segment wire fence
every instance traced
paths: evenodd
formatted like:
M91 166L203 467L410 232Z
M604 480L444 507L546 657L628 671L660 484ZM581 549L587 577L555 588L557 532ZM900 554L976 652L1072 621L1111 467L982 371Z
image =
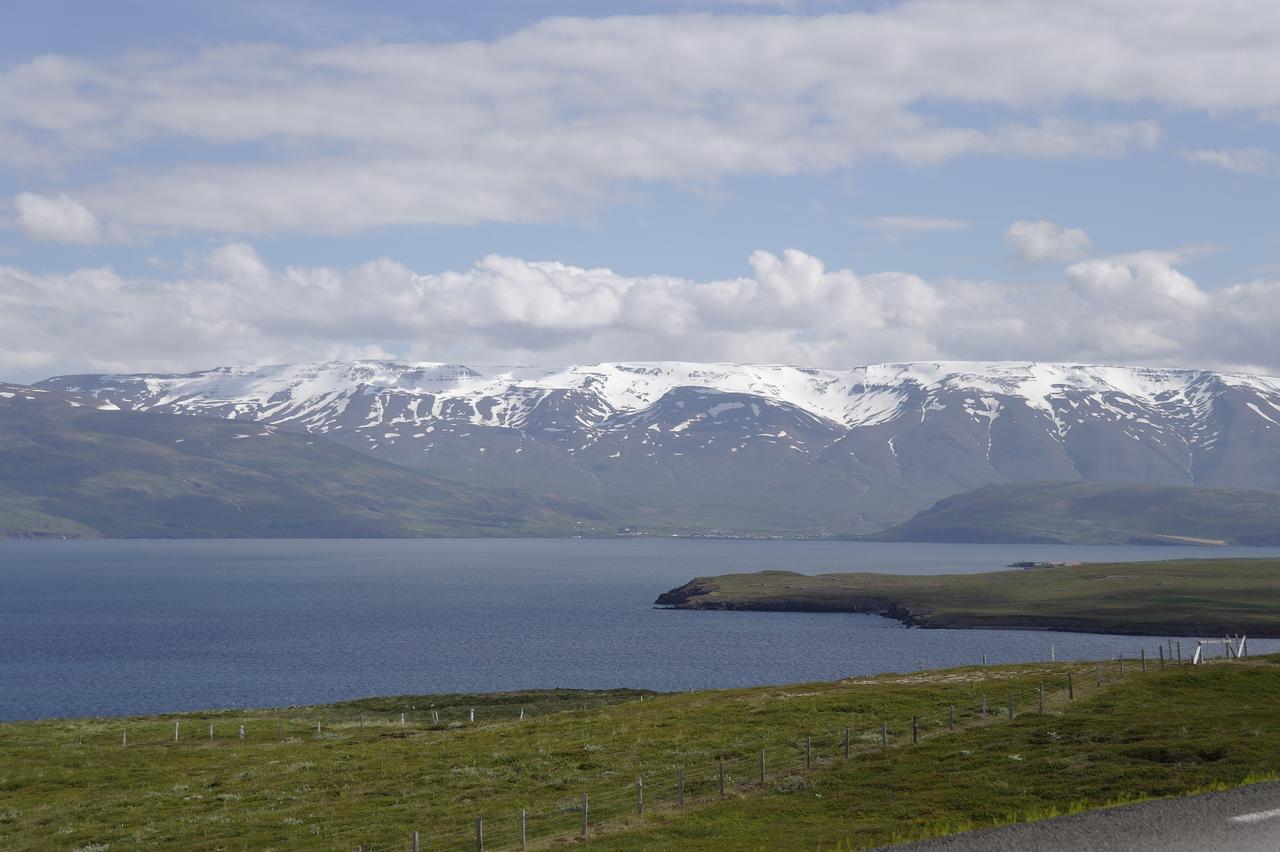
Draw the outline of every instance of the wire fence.
M479 809L472 819L451 819L394 836L370 837L373 831L356 827L320 831L316 839L330 846L357 850L518 849L643 824L645 817L766 790L803 788L806 775L878 750L906 748L930 739L1025 716L1057 713L1078 697L1106 688L1109 684L1159 668L1189 664L1172 639L1150 656L1144 648L1137 658L1056 664L1038 684L1001 685L999 679L982 680L977 698L966 703L948 702L907 718L885 719L870 727L865 724L763 737L749 747L739 743L703 762L649 768L630 779L599 783L571 794L545 787L529 797L549 799L540 806L501 814ZM304 723L296 719L257 720L250 731L247 723L214 722L208 726L207 739L227 738L290 741L360 734L369 729L403 728L406 732L441 731L526 719L525 708L507 708L503 716L493 709L455 707L340 721ZM121 747L142 748L163 744L152 737L131 740L126 727L120 733ZM175 720L171 745L204 733L184 730L182 720Z

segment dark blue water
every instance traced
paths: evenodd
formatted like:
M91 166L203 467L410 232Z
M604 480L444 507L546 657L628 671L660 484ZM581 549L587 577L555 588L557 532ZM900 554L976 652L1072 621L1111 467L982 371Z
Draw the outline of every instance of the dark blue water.
M632 539L628 540L231 541L0 542L0 719L311 703L377 694L507 690L534 687L642 687L669 690L802 681L977 662L985 652L992 662L1046 659L1052 644L1060 661L1154 650L1158 639L1011 631L910 630L880 617L836 614L684 612L652 609L656 595L697 575L778 567L803 571L878 570L905 574L994 570L1016 559L1098 561L1206 556L1183 548L945 545ZM1212 555L1280 556L1280 550L1213 548ZM1258 642L1253 651L1280 650L1280 642Z

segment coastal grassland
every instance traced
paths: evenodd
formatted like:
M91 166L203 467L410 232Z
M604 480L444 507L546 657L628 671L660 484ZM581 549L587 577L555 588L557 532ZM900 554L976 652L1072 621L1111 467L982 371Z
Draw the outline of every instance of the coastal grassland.
M1122 679L1116 661L1105 664L1103 687L1094 686L1094 664L1066 663L956 669L811 684L673 694L555 691L482 696L406 696L315 707L125 718L38 721L0 725L0 848L326 848L404 849L411 831L420 831L425 848L474 848L474 819L483 815L488 849L514 846L518 811L527 808L533 845L565 843L578 827L580 793L590 794L593 844L605 848L806 848L865 846L1149 796L1165 796L1267 776L1280 764L1280 733L1272 723L1280 702L1280 658L1258 659L1142 672L1131 660ZM634 815L636 777L646 779L646 817ZM685 770L686 808L675 808L677 772ZM725 758L728 799L719 801L717 766ZM842 760L842 730L850 728L852 759ZM1039 716L1035 689L1047 685L1046 715ZM767 751L767 781L757 782L760 749ZM891 748L879 750L880 723L888 722ZM805 737L812 737L813 769L804 770ZM921 742L911 744L911 717L920 719ZM1068 703L1063 688L1073 672L1076 698ZM1004 718L1010 693L1018 707L1015 721ZM948 727L951 706L956 708L957 729Z
M1160 562L1104 563L969 574L919 576L861 573L805 575L781 570L698 578L658 598L658 604L694 609L876 612L919 626L955 628L1024 628L1124 634L1211 635L1238 633L1263 637L1280 637L1280 558L1254 559L1191 559Z

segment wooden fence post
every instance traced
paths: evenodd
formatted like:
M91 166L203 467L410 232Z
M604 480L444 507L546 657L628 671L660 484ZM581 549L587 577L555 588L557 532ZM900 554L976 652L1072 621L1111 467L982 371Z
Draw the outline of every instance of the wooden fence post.
M811 737L806 735L805 754L805 769L807 770L811 769Z
M1014 700L1012 691L1008 692L1007 705L1008 717L1011 721L1014 717Z
M519 816L519 825L520 847L523 850L527 849L527 813L525 809L521 809Z
M982 696L981 709L981 713L983 726L988 723L988 700L986 695Z
M211 723L209 726L209 740L212 742L214 738L214 725Z
M912 738L913 744L918 744L919 738L918 717L913 715L912 718Z
M684 767L682 766L678 768L677 788L677 801L678 807L684 807Z
M1039 715L1044 715L1044 685L1042 681L1038 688L1038 705Z
M1182 664L1181 643L1179 639L1176 644L1177 659L1177 663L1180 668Z
M1162 670L1165 666L1165 659L1164 646L1158 646L1159 666Z
M1145 648L1140 649L1141 657L1141 673L1147 673L1146 657L1146 653Z
M179 740L179 728L180 722L175 721L174 728L174 740L175 742Z
M956 725L955 705L950 705L949 707L948 722L950 730L954 730Z
M637 811L639 816L643 817L644 813L644 786L642 777L638 777L636 783Z
M420 852L419 839L419 831L412 831L412 852Z
M1067 672L1067 682L1068 700L1073 700L1074 696L1072 672Z
M484 840L483 817L477 817L476 822L475 836L476 838L476 846L477 852L483 852L484 848Z
M719 761L719 777L720 797L724 798L726 794L725 775L725 765L722 757Z
M1097 665L1095 668L1095 687L1100 688L1102 684L1101 666Z
M588 835L588 816L589 804L588 793L581 793L581 836L584 840Z
M844 759L848 760L850 756L850 729L846 726L843 730L843 751Z
M759 780L762 785L765 783L766 777L766 754L765 749L761 749L760 753L759 770Z

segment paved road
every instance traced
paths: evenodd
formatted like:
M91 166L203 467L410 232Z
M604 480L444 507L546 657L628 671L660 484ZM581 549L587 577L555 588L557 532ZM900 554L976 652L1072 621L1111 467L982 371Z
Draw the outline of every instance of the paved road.
M1030 823L977 831L950 837L899 846L894 850L917 852L1054 852L1058 850L1115 850L1119 852L1277 852L1280 848L1280 782L1268 782L1221 792L1101 810Z

